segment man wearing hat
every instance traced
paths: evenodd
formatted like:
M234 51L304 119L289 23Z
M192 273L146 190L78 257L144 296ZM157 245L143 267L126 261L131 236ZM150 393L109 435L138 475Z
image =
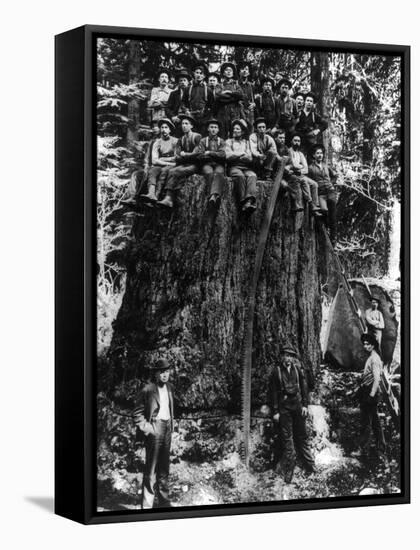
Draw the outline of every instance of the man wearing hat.
M201 134L192 131L195 125L195 121L193 117L187 114L181 114L179 117L181 121L182 136L178 141L175 152L175 158L176 166L169 169L168 176L165 188L166 193L164 199L156 203L160 206L168 208L173 208L174 204L175 193L182 187L187 177L198 172L197 153L196 149L201 139Z
M157 75L159 84L157 87L152 88L151 95L148 102L148 106L151 112L151 126L156 126L159 120L166 117L166 107L170 94L172 90L169 87L169 81L170 75L168 70L162 68Z
M256 96L256 106L257 116L265 119L269 131L275 130L278 119L278 106L273 91L274 85L274 81L268 77L261 78L262 93Z
M244 117L248 124L248 128L252 131L254 127L254 123L255 99L254 86L250 79L251 77L251 64L245 60L238 65L239 73L239 80L238 82L242 90L243 94L243 111Z
M195 128L200 133L204 133L206 126L205 121L208 115L209 107L209 97L208 86L205 80L208 73L207 67L202 62L197 62L193 67L193 81L187 89L186 94L185 104L187 111L195 120Z
M289 158L286 163L285 170L288 178L289 186L292 188L300 184L303 197L308 203L310 209L314 216L321 217L318 194L318 186L316 181L308 177L308 167L306 158L301 149L301 138L299 134L293 133L291 141L291 146L289 149Z
M211 118L216 117L217 113L217 105L216 103L217 99L217 95L221 92L220 77L217 72L211 72L208 76L208 92L209 96L208 101L208 113Z
M369 444L372 429L375 438L376 450L379 455L385 450L385 442L382 428L377 408L380 396L380 381L383 368L383 364L377 352L377 340L372 334L366 333L361 336L362 345L368 356L362 376L358 395L360 400L361 426L361 433L359 441L360 449L362 454L367 454L369 450Z
M277 127L282 129L289 133L292 131L294 125L294 121L297 116L297 111L294 100L290 96L290 91L292 87L291 81L286 78L282 78L279 83L279 95L277 99L277 113L278 111Z
M322 144L314 146L312 150L312 160L308 168L308 177L317 183L318 189L319 204L321 209L321 213L327 216L330 240L334 244L336 240L336 218L337 194L333 182L336 181L337 175L329 165L325 159L325 150Z
M185 69L181 69L176 75L177 87L176 89L172 91L169 97L166 108L167 115L176 126L180 121L178 114L181 113L186 112L186 108L185 104L186 94L191 77L189 73Z
M328 122L325 120L315 112L315 106L316 100L315 96L312 92L308 92L305 96L304 108L301 112L295 126L295 131L301 135L302 139L302 147L307 154L312 147L322 141L322 133L328 128Z
M274 139L266 133L267 130L265 118L258 117L255 121L256 132L251 134L249 139L254 168L257 174L268 180L272 179L273 167L276 160L278 158L276 146Z
M225 146L224 140L218 136L219 130L219 124L218 120L213 118L207 121L208 133L207 137L201 139L197 149L197 157L201 164L201 171L207 183L207 187L210 193L209 202L210 207L215 208L218 206L225 182L225 170L224 166L226 157Z
M242 119L232 121L232 138L226 140L226 159L228 166L228 172L233 182L234 192L243 213L251 214L256 208L257 184L257 177L255 173L251 168L252 162L252 156L248 139L246 139L248 131L246 122Z
M368 329L368 332L374 336L377 342L379 351L381 348L382 334L385 327L383 315L379 309L379 299L375 296L371 296L371 308L368 308L365 313L365 317Z
M142 509L148 509L153 508L156 500L157 507L167 507L171 506L169 498L169 462L171 442L171 435L173 430L174 410L173 386L169 383L170 373L170 367L167 359L158 359L150 368L152 379L141 391L137 400L133 414L136 425L145 438L146 458L142 487Z
M157 201L160 191L164 188L170 169L175 167L175 152L178 139L171 136L171 132L173 132L175 128L171 120L167 118L163 118L158 123L160 131L160 137L153 144L151 157L152 165L148 173L148 193L139 197L142 200L151 206Z
M304 469L310 474L314 471L314 459L309 444L306 426L306 419L308 415L308 390L307 381L300 362L298 354L292 346L285 346L280 351L280 359L271 376L269 386L269 398L274 422L278 425L283 451L278 467L286 483L291 483L298 454L301 458Z
M219 121L220 129L220 134L225 140L228 136L232 121L243 117L243 111L242 102L244 97L242 89L237 80L236 65L231 62L224 62L220 68L220 73L222 77L220 89L216 95L216 116Z

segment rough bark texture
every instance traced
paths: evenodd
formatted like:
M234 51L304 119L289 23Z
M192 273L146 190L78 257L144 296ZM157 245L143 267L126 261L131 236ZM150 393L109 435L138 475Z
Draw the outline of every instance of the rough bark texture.
M174 379L179 405L185 410L221 409L239 410L241 373L240 362L244 313L262 217L270 195L272 184L260 180L257 212L248 220L238 216L230 181L226 187L219 212L213 223L206 213L208 191L201 176L194 176L186 182L174 211L148 210L138 220L134 229L135 238L129 256L127 268L127 288L119 314L114 324L114 335L109 354L112 369L118 379L144 378L146 366L158 356L166 356L174 367ZM317 236L313 220L306 214L298 214L298 219L290 213L289 198L282 192L275 210L257 291L252 378L253 406L266 402L267 379L279 356L280 346L293 344L300 350L305 368L316 368L320 358L319 336L321 320L318 257L323 256L318 249Z

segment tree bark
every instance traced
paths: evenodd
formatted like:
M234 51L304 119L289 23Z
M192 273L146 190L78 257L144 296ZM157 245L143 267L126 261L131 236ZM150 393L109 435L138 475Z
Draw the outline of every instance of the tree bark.
M331 105L330 76L330 65L328 53L318 52L314 52L311 56L311 89L317 98L317 109L321 116L330 122L331 114L332 110ZM329 128L323 132L323 144L326 151L327 157L329 157Z
M226 186L220 209L214 223L206 216L208 192L201 176L194 176L186 182L173 212L147 210L134 229L135 239L128 258L126 291L120 311L114 325L114 334L109 354L115 384L124 379L145 378L147 366L158 357L166 357L174 368L174 378L179 405L186 410L201 410L219 408L238 411L240 406L241 372L240 361L244 316L261 221L270 196L272 184L260 180L257 211L247 221L238 215L229 179ZM253 406L265 403L268 378L279 357L281 346L290 344L299 349L305 367L313 370L320 362L320 343L321 309L319 276L321 264L314 221L306 214L291 215L288 196L282 192L275 209L257 290L254 329L252 380Z
M129 84L138 83L141 78L141 43L135 40L131 40L129 46ZM138 140L138 130L140 123L140 105L138 99L131 99L128 104L128 116L127 141L129 145Z

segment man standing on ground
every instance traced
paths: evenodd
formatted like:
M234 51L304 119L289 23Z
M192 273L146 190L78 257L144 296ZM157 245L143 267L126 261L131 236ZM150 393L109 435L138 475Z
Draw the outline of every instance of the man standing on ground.
M383 366L382 362L376 350L377 343L375 337L368 333L361 336L361 340L365 351L369 355L365 364L359 391L361 420L361 433L359 442L361 454L367 455L369 452L369 444L372 430L375 438L375 445L377 454L380 455L385 451L385 442L382 428L377 410L380 394L380 382Z
M169 492L169 465L171 441L171 436L173 429L174 410L173 401L173 386L169 383L170 373L169 363L164 359L159 359L151 368L154 379L141 390L134 412L135 423L145 437L146 459L142 488L142 509L149 509L154 507L156 499L156 507L170 507Z
M383 329L385 328L383 315L379 309L379 299L373 296L371 299L371 308L367 309L365 313L366 322L368 327L368 332L372 334L375 338L378 344L378 349L381 350L381 345Z
M307 382L296 350L291 347L283 347L281 352L279 364L274 368L270 381L270 401L274 421L278 426L283 452L278 467L286 483L291 483L296 463L297 454L301 458L303 466L307 473L313 473L315 468L314 459L310 449L306 427L306 419L308 415L308 391Z

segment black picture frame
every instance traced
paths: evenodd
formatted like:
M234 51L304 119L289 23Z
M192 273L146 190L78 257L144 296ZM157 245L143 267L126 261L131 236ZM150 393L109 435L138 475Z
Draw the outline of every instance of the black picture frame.
M410 46L235 35L86 25L55 36L56 79L55 86L56 147L55 152L55 256L55 513L65 517L86 524L182 518L390 504L410 503L410 306L410 213ZM401 348L404 373L402 384L402 461L401 466L402 490L400 494L320 499L269 503L176 508L169 510L97 512L95 502L96 489L95 432L95 363L96 359L95 330L96 311L95 260L96 249L95 224L96 139L95 128L95 39L101 37L198 41L232 44L258 44L267 47L347 51L402 56L402 207L401 248L402 284Z

